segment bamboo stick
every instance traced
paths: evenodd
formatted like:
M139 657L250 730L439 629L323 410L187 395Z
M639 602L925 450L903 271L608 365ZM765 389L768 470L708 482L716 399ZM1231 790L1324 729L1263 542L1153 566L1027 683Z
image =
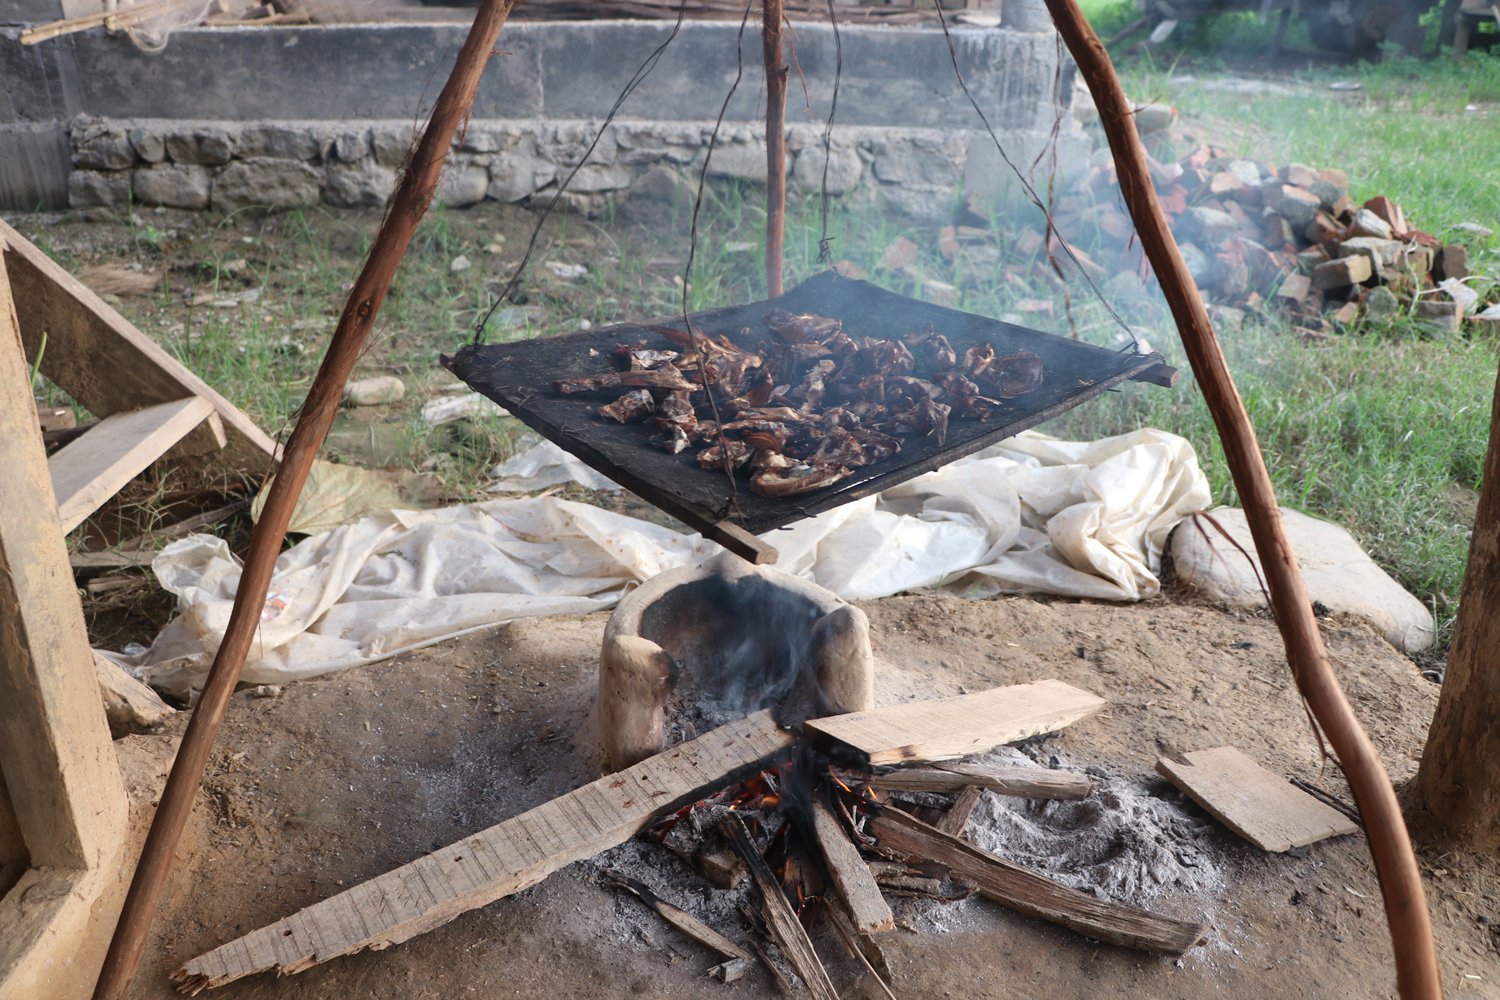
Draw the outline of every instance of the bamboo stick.
M763 47L767 92L766 136L768 169L765 262L767 278L768 297L774 298L783 295L785 206L786 196L786 135L785 118L787 86L789 69L784 63L782 44L783 0L763 0Z
M435 192L450 143L459 125L466 120L484 69L516 0L484 0L379 230L364 267L352 289L327 352L290 437L259 522L254 530L226 632L174 763L93 994L96 1000L123 1000L138 965L183 828L186 824L208 757L255 634L265 596L295 503L338 409L344 385L360 353L410 241Z
M1375 750L1344 695L1331 666L1297 562L1285 534L1274 490L1255 434L1197 290L1173 238L1149 177L1145 152L1134 126L1131 108L1106 51L1074 0L1046 0L1047 7L1089 87L1116 162L1120 186L1148 258L1170 307L1195 374L1213 418L1263 566L1275 616L1297 686L1341 763L1366 824L1367 837L1382 890L1394 949L1399 991L1404 1000L1440 1000L1442 993L1431 928L1419 872L1395 792Z
M21 45L33 45L49 39L103 26L110 30L116 30L133 25L140 21L188 4L191 0L149 0L136 6L59 20L35 26L20 33L18 40Z

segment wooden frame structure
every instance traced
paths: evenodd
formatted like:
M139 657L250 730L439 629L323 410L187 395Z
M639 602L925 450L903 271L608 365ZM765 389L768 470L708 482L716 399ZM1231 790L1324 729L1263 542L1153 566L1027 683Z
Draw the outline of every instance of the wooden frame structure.
M6 474L0 477L0 742L0 997L63 999L88 996L126 888L130 846L128 809L64 536L154 461L179 455L211 469L270 471L275 444L246 417L12 228L0 221L0 430L7 442ZM29 360L41 356L41 371L101 421L48 459L37 422Z

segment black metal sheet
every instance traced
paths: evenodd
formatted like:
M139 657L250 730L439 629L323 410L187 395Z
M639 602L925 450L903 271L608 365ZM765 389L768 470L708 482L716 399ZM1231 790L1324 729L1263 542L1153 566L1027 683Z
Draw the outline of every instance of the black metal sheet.
M1041 423L1161 363L1161 356L1118 352L900 296L871 284L826 272L810 278L780 298L694 314L691 320L699 333L724 334L751 351L767 337L763 316L774 308L839 318L851 336L898 337L930 326L946 336L957 352L989 341L1000 355L1027 349L1041 357L1045 375L1040 388L1009 402L999 416L984 422L952 418L942 447L935 438L904 437L900 452L828 488L783 499L761 498L741 475L733 503L725 473L700 469L692 451L674 457L652 443L656 433L649 423L622 425L596 418L593 410L611 397L598 394L560 395L553 387L554 380L609 370L614 347L623 341L672 348L667 338L641 325L625 324L542 339L466 347L441 361L463 381L566 450L655 505L695 527L727 520L757 535L893 486ZM655 325L683 328L680 315Z

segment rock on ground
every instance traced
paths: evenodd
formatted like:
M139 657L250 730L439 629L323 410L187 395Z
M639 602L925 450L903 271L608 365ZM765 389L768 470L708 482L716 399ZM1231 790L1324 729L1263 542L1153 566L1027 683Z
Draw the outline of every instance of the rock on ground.
M1288 538L1301 566L1311 599L1334 611L1365 619L1397 648L1410 654L1431 647L1435 637L1434 620L1426 607L1379 567L1342 526L1287 509L1281 510ZM1185 520L1173 533L1170 545L1178 579L1210 598L1238 608L1259 608L1267 605L1256 575L1261 566L1242 509L1224 507L1210 512L1213 518L1254 560L1254 570L1236 547L1206 521Z

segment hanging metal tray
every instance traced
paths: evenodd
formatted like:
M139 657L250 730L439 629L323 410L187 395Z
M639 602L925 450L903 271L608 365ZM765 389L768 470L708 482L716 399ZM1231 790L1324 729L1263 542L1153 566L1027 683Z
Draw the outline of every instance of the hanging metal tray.
M645 326L628 324L525 341L467 346L439 361L456 376L568 452L653 505L754 561L772 561L775 554L752 537L897 485L1037 425L1130 379L1170 386L1177 375L1158 354L1121 353L988 318L914 300L830 271L814 276L779 298L692 314L692 322L698 333L723 334L752 351L765 331L764 316L774 309L836 317L851 335L892 339L930 326L946 336L960 356L967 347L991 342L998 355L1027 350L1041 357L1044 373L1041 387L1008 403L999 416L986 422L952 419L943 445L934 437L904 437L900 452L824 489L777 500L756 495L741 476L735 498L723 471L700 469L691 452L673 456L653 443L656 434L650 423L619 424L598 418L593 411L606 399L595 395L561 395L552 385L558 379L609 369L612 352L622 341L669 349L669 340ZM654 325L685 329L680 315Z

